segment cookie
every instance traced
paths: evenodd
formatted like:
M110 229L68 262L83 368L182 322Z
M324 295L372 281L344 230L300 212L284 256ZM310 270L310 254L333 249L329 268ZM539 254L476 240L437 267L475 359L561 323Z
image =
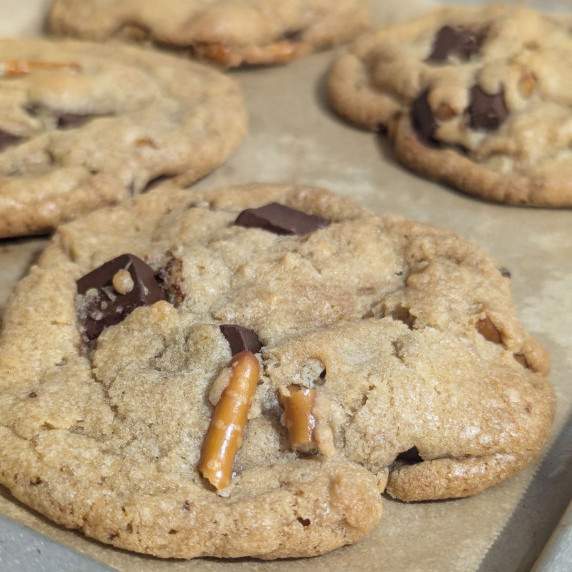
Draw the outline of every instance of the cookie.
M160 45L190 52L195 57L206 59L228 67L245 65L280 64L322 48L352 39L369 24L369 8L367 0L224 0L213 3L202 0L190 0L186 2L150 0L55 0L50 10L48 18L50 32L61 35L69 35L99 41L111 38L120 38L135 41L150 41Z
M108 544L165 557L188 558L199 556L277 558L317 555L360 539L381 519L381 492L406 501L451 498L474 494L511 476L537 456L551 427L555 400L546 376L550 365L545 350L522 328L511 302L511 274L495 260L454 233L392 216L379 216L345 198L314 187L260 185L205 191L160 187L113 208L99 210L59 228L36 265L16 287L6 307L0 349L0 480L18 499L57 522Z
M246 113L240 90L233 80L205 66L140 48L112 44L108 45L26 38L1 40L0 83L0 237L45 233L61 223L102 206L116 203L153 185L158 178L171 177L183 184L190 183L217 167L238 147L246 132Z
M360 39L332 65L328 80L331 105L340 115L365 128L387 130L397 157L404 165L423 175L484 199L515 205L572 207L572 156L569 151L572 140L572 104L568 71L572 56L572 39L565 23L527 8L491 5L483 8L457 7L443 9L409 22L378 30Z

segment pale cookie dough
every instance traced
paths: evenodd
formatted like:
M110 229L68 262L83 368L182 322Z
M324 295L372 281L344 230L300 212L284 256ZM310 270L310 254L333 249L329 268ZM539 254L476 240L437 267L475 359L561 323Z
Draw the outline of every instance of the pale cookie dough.
M0 350L0 480L18 499L64 526L79 529L102 542L163 557L189 558L199 556L277 558L317 555L362 538L381 518L381 492L408 501L469 496L511 476L537 456L547 437L554 413L554 395L546 378L550 363L544 349L524 331L512 305L510 273L492 258L454 233L392 216L378 216L344 198L314 187L254 185L201 192L164 186L113 208L102 209L59 228L38 262L16 287L6 308ZM197 466L214 408L231 377L225 370L248 332L253 331L261 344L252 348L262 369L229 486L216 491L201 477ZM136 256L153 268L145 286L118 270L108 291L113 311L93 312L89 273L124 254L136 265ZM235 223L241 210L275 202L313 215L303 234L281 234L283 230L247 227ZM316 392L314 449L293 446L290 429L297 407L286 412L288 398L298 391ZM136 289L150 302L117 318ZM231 342L220 325L237 325L247 329Z
M26 38L0 40L0 237L43 233L66 221L104 205L112 204L144 190L158 178L174 177L182 184L190 183L217 167L238 147L246 132L247 120L241 92L233 80L205 66L148 50L115 44L108 45Z
M377 30L361 38L330 67L329 80L330 105L342 116L363 127L387 131L399 160L413 170L484 199L515 205L572 207L572 82L569 71L572 65L572 37L562 21L526 8L490 5L484 8L456 7L446 8L409 22Z
M283 63L316 50L352 39L369 25L369 4L368 0L125 0L55 0L48 15L49 30L54 34L69 35L100 41L116 37L136 41L151 41L159 45L189 51L193 56L206 59L228 67L244 65L274 64Z

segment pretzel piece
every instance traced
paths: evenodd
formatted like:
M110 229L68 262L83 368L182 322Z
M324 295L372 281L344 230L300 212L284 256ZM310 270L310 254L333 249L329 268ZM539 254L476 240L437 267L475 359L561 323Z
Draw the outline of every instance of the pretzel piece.
M242 435L259 377L259 362L252 352L246 350L234 356L229 367L230 371L229 380L217 403L204 441L198 466L199 473L206 479L218 490L229 485L232 477L232 468L235 456L242 443Z
M312 437L315 426L315 419L312 412L316 394L316 390L294 385L280 388L278 395L279 404L284 408L284 413L281 420L283 425L287 428L289 434L290 446L292 450L307 453L314 452L315 448Z
M334 455L333 435L327 421L330 405L325 395L319 393L317 389L312 389L293 384L279 389L278 398L279 404L285 409L280 422L288 429L291 450L307 454L319 452L328 458Z
M248 58L243 58L240 53L235 50L230 46L222 43L213 42L211 43L196 43L192 48L194 55L202 59L209 60L217 64L228 67L235 67L245 63L249 63ZM262 49L256 51L255 63L285 63L293 59L298 54L299 46L295 43L286 40L273 43L266 46Z
M81 69L78 63L70 62L54 62L46 61L24 60L7 60L5 61L0 61L0 77L18 77L23 76L38 70L63 70L72 73L78 73Z

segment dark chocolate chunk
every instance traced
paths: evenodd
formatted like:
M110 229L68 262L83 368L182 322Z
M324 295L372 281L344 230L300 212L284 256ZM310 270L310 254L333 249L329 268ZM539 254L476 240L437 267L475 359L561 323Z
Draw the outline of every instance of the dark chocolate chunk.
M417 98L413 101L411 109L411 120L413 127L421 140L426 143L435 142L434 135L437 128L437 123L433 115L428 99L429 90L426 90Z
M415 464L419 463L423 461L416 446L414 446L409 449L399 454L396 459L397 460L405 462L407 464Z
M165 265L159 268L155 276L161 287L165 293L166 298L173 306L180 306L186 298L186 294L183 288L183 261L177 257L173 256L167 260Z
M228 324L219 326L223 335L229 343L231 350L233 356L243 351L248 350L253 353L259 352L262 346L262 344L254 331L250 329L236 325Z
M504 91L501 89L500 93L491 94L486 93L480 86L476 85L471 88L471 97L470 104L467 110L469 117L471 127L475 129L490 130L495 130L505 121L509 113L504 98Z
M325 227L329 224L328 220L316 215L308 214L279 203L272 203L255 209L247 209L241 212L235 221L235 224L241 226L249 228L261 228L277 234L289 234L304 235Z
M438 62L446 61L451 56L456 56L462 60L469 60L471 57L479 52L482 41L482 37L470 30L460 27L443 26L437 33L434 42L432 51L428 59L429 61Z
M56 127L59 129L67 129L78 128L92 120L101 117L107 117L111 115L107 113L80 113L61 111L55 110L46 106L37 104L29 104L24 107L24 109L32 118L40 118L48 116L54 118Z
M17 144L22 141L22 138L6 131L0 130L0 150L6 147Z
M78 293L86 296L86 304L85 311L80 312L80 321L83 327L85 335L90 341L95 338L107 327L119 323L137 307L151 304L164 299L163 291L155 279L153 271L144 261L131 254L124 254L108 262L81 278L77 282ZM133 281L133 287L130 291L122 293L115 290L112 281L116 273L122 269L127 270ZM96 290L92 295L87 293L91 290Z

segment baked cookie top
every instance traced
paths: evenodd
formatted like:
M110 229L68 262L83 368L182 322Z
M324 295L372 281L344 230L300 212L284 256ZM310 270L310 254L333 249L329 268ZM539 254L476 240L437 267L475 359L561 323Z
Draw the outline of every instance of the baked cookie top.
M572 89L569 71L572 60L572 39L567 26L553 18L525 8L492 5L484 8L458 7L446 8L409 22L378 30L361 38L332 66L329 76L330 103L342 116L359 125L372 129L387 129L399 160L422 173L484 198L519 205L554 206L572 206L572 129Z
M102 542L163 557L215 556L272 558L316 555L360 539L379 521L382 491L406 501L468 496L507 478L535 458L547 437L554 412L554 396L545 376L550 366L544 349L524 331L512 305L510 273L489 256L451 232L391 216L380 216L328 191L302 186L255 185L207 191L158 188L113 208L101 209L59 228L37 264L16 287L6 307L0 345L0 482L23 502L65 526L79 529ZM220 443L239 449L230 459L217 448L216 439L230 432Z
M174 177L184 185L206 174L226 159L240 143L246 132L246 113L241 94L235 82L217 71L202 65L145 49L115 44L109 45L27 38L0 40L0 237L43 233L65 221L104 205L115 203L134 193L139 193L159 177Z
M104 40L115 37L138 41L149 40L164 46L190 50L191 54L230 67L243 65L283 63L323 47L329 46L352 39L369 24L369 4L366 0L186 0L55 0L48 15L50 32L62 35L69 35L96 40Z

